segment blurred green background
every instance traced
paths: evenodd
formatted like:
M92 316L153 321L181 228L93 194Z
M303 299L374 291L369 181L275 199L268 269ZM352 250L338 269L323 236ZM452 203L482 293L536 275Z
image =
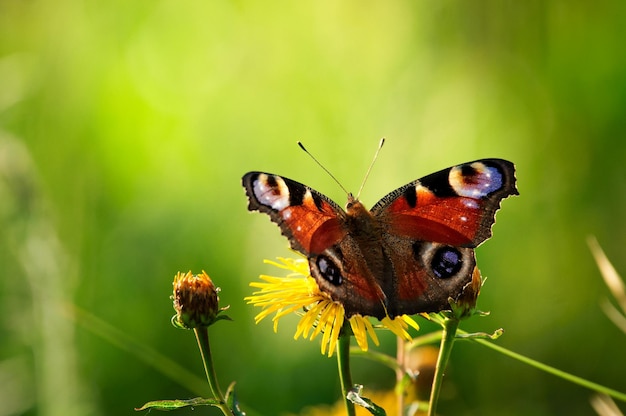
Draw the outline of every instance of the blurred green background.
M283 320L276 335L269 320L254 326L256 310L242 302L259 273L275 272L261 260L291 254L277 227L260 214L249 215L239 178L250 169L278 173L306 183L343 204L346 195L295 144L299 139L351 190L356 192L381 136L388 140L361 197L368 207L396 187L444 167L483 157L502 157L516 162L520 196L504 201L492 239L477 250L478 263L488 280L478 304L492 315L463 323L470 331L506 329L498 344L594 381L626 392L626 336L607 319L599 305L608 295L585 240L595 234L618 270L626 275L626 53L623 45L626 3L618 1L575 2L555 1L427 1L355 2L153 1L5 0L0 7L0 415L129 415L147 400L208 395L193 335L171 327L171 279L178 270L208 271L235 321L210 329L222 386L236 379L240 401L250 413L272 415L298 412L309 405L334 402L339 395L335 360L320 355L318 341L292 340L296 320ZM445 415L589 415L591 392L470 343L456 345L439 410ZM108 323L140 345L150 346L199 376L195 389L157 371L138 347L129 352L110 340L99 327L67 317L72 304ZM355 357L355 382L382 389L393 386L393 372ZM394 340L383 336L381 350L395 352ZM213 409L195 409L177 414L220 414Z

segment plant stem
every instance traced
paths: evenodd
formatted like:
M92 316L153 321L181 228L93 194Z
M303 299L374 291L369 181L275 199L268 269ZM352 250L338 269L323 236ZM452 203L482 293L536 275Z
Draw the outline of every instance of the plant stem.
M619 400L626 402L626 394L609 388L563 371L509 350L498 345L483 339L474 339L474 341L510 357L519 361L566 380L597 392L605 394Z
M428 416L433 416L435 415L445 369L449 360L459 322L458 318L452 317L445 317L442 323L443 329L438 359L436 365L435 373L430 396L429 405Z
M406 343L404 339L400 337L397 337L397 349L396 358L398 367L396 369L396 385L397 415L402 416L404 412L405 400L405 388L399 388L402 384L406 370L405 365L406 357L405 359L406 351Z
M225 399L220 389L212 359L207 328L205 327L194 328L194 330L200 351L206 375L213 397L221 402L215 406L219 408L225 416L232 416L233 414L226 404Z
M399 363L398 359L388 355L385 353L369 350L365 352L360 349L360 347L354 347L354 346L350 348L350 352L352 356L359 356L370 360L376 362L389 368L394 371L403 371Z
M354 416L356 415L354 403L351 402L347 397L348 393L352 388L353 384L352 383L349 358L350 358L350 344L351 336L349 331L342 330L337 343L337 358L340 381L343 399L346 407L347 416Z
M441 341L442 336L441 332L435 330L434 332L419 336L412 339L407 347L410 350L416 347L426 345Z

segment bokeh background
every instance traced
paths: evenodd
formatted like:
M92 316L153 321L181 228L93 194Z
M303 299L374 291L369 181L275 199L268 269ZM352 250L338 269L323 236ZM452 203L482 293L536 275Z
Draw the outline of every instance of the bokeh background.
M298 412L310 405L333 403L339 395L335 360L320 355L318 341L293 340L295 320L283 320L276 335L269 320L254 326L255 310L243 301L257 275L274 271L261 260L291 254L277 228L265 216L248 214L240 177L249 170L263 170L300 180L343 204L346 195L295 145L301 140L348 188L356 192L381 136L388 140L361 196L367 207L399 185L447 166L484 157L503 157L517 163L520 197L505 200L491 239L477 250L479 266L488 280L478 304L492 315L465 322L463 328L472 331L506 330L496 343L596 382L626 392L626 336L606 318L599 304L609 296L587 246L588 235L595 235L619 271L626 275L626 52L624 42L626 3L618 1L388 1L127 1L34 0L0 1L0 415L123 415L150 400L208 395L194 337L171 326L171 279L178 270L207 271L222 289L221 298L234 321L210 329L222 387L236 379L239 397L249 414L276 415ZM447 415L592 415L589 391L471 343L456 344L439 411ZM355 357L355 381L377 389L392 388L394 375L387 369ZM162 373L165 362L149 352L155 350L196 376ZM394 339L383 336L381 350L394 353ZM214 409L194 409L177 414L220 414Z

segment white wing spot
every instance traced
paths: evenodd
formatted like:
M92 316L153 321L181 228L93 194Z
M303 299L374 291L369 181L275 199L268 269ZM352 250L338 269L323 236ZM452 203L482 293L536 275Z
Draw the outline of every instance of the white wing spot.
M464 206L469 209L477 209L479 208L479 204L474 200L470 199L467 199L463 201Z
M449 182L454 191L460 196L479 199L502 188L503 184L503 175L497 168L488 166L480 162L476 162L470 165L474 172L472 175L464 175L463 170L461 166L457 166L451 169L449 175Z
M277 176L272 176L277 184L274 186L269 185L268 180L269 176L266 174L260 174L257 180L253 184L254 195L261 204L268 206L277 211L281 211L289 206L289 190L283 179Z

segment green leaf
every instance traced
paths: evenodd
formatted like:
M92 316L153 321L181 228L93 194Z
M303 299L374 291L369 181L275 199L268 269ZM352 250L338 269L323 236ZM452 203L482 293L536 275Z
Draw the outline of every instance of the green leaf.
M235 382L232 382L229 386L226 393L226 403L227 405L235 416L244 416L247 414L241 410L236 396L235 387Z
M145 403L141 408L137 408L134 410L139 411L148 409L152 409L165 411L169 411L184 407L194 406L218 405L220 400L212 399L207 399L199 397L197 398L190 399L164 400L153 401Z
M487 339L494 340L500 337L504 332L503 328L499 328L491 334L483 332L471 333L457 333L456 336L457 339Z

